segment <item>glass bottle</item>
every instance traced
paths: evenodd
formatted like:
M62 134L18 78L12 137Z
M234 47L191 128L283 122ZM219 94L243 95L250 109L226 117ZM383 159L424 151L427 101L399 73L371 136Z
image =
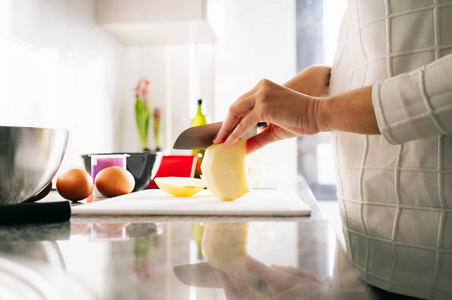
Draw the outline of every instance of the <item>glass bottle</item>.
M198 99L198 108L197 113L193 119L192 120L192 127L197 126L203 125L207 124L207 119L205 115L203 114L202 109L202 99ZM201 169L201 165L205 150L195 149L194 148L193 153L193 154L197 156L197 160L194 177L196 178L200 178L201 173L202 175Z

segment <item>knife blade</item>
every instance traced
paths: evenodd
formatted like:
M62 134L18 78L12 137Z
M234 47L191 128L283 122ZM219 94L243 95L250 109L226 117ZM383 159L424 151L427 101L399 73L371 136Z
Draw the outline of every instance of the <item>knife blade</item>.
M202 287L215 288L220 288L222 287L215 274L215 270L211 266L204 262L204 263L189 264L172 267L177 278L184 284L188 286Z
M223 122L217 122L199 126L191 127L183 131L177 138L173 146L174 149L205 149L213 144L212 140L221 128ZM266 123L260 123L256 126L255 126L242 136L243 139L247 139L257 133L257 126L262 127L266 126Z

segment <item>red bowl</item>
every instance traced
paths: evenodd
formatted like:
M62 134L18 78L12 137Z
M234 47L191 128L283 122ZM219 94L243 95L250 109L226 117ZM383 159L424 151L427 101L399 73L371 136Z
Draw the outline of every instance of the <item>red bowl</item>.
M192 177L194 176L197 159L197 155L166 155L168 156L163 156L161 161L160 166L154 178L163 177ZM153 179L150 184L146 188L158 188Z

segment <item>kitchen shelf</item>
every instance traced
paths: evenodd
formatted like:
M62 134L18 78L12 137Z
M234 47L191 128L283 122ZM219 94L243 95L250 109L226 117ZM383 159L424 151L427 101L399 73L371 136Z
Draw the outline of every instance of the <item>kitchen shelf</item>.
M99 25L112 35L127 45L140 46L163 44L206 43L217 41L220 29L219 21L222 20L221 0L100 0L96 0L96 20Z

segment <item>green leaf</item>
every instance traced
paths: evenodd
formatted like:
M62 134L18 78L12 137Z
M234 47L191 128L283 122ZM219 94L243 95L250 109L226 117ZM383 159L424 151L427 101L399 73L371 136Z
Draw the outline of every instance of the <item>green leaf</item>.
M144 101L143 101L138 98L135 104L135 114L137 127L141 144L143 149L148 147L147 146L147 141L148 133L149 121L151 109L151 107L145 105Z

